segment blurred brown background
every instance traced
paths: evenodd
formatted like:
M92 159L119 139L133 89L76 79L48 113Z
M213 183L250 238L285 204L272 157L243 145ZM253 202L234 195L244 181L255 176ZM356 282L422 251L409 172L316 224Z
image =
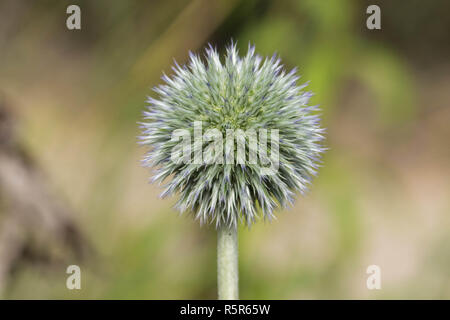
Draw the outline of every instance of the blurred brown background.
M251 41L261 55L279 54L288 69L298 65L303 81L312 80L309 88L315 92L313 103L321 104L327 134L325 162L307 197L299 197L293 209L280 212L277 221L240 230L240 286L242 299L303 299L450 298L450 106L450 5L448 1L283 0L111 1L0 0L0 291L4 298L89 298L212 299L216 298L215 231L176 214L172 207L175 199L161 200L158 196L160 189L147 183L149 174L138 162L145 151L137 146L137 125L151 87L160 83L161 72L169 73L174 58L180 63L187 62L188 50L199 52L209 42L222 49L234 38L243 53ZM82 266L82 290L67 290L65 270L70 263ZM366 286L366 267L373 264L381 267L382 290L369 291ZM81 6L81 31L66 29L66 7L72 3ZM366 7L377 3L381 9L381 30L366 29Z

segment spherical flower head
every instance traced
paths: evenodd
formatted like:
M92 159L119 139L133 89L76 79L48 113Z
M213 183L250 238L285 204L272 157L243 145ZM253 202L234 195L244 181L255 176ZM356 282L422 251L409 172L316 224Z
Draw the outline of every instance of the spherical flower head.
M150 148L143 161L143 165L156 168L153 181L166 182L161 196L180 194L176 206L180 211L190 213L202 223L213 223L218 227L236 227L239 222L249 226L260 217L271 220L277 207L284 207L293 202L294 194L305 192L316 171L323 148L320 143L323 138L315 106L307 106L312 94L303 90L307 84L297 85L298 78L295 69L287 73L276 56L263 59L255 53L254 47L250 46L245 57L239 57L236 45L231 43L222 62L217 51L210 46L206 51L204 63L198 55L190 53L190 60L186 66L175 64L173 77L163 76L164 84L154 89L159 98L148 98L148 109L144 113L145 122L141 123L142 133L139 141Z

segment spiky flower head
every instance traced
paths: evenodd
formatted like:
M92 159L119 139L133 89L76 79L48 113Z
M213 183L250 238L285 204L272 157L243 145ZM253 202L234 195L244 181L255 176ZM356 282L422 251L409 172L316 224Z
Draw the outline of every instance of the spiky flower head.
M143 161L144 166L156 167L152 182L168 180L161 196L180 194L176 207L182 212L189 212L202 223L213 223L217 226L236 227L239 222L250 225L259 217L270 220L274 217L273 212L279 206L285 207L292 202L295 194L305 192L316 171L320 156L323 151L320 142L323 138L315 106L308 106L308 101L312 94L304 90L307 84L297 85L298 76L295 69L287 73L276 56L263 59L255 53L254 47L250 46L245 57L239 57L236 45L232 43L227 49L223 63L218 53L211 45L206 51L204 63L198 55L190 53L190 62L184 66L175 65L173 77L163 76L164 84L154 88L159 98L148 98L149 105L144 113L145 120L141 125L142 130L141 143L151 147ZM173 135L181 130L187 134L189 145L185 149ZM230 137L230 132L235 134L222 147L212 137ZM243 153L237 150L239 140L248 144ZM181 161L174 161L173 155L186 151ZM247 161L255 154L259 155L259 162ZM213 134L197 134L199 122L201 129ZM216 161L205 161L208 156ZM237 160L231 157L237 153Z

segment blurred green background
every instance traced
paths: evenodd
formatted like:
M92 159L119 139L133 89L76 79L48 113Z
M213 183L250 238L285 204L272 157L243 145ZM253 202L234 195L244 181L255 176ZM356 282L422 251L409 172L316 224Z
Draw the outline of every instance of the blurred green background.
M109 1L1 0L0 5L0 98L17 117L20 142L42 169L54 191L73 211L72 218L91 248L91 254L81 259L68 248L47 252L47 245L22 251L5 274L3 298L52 299L108 298L131 299L216 299L216 240L214 228L201 226L171 209L176 199L160 200L158 186L148 184L149 172L138 163L146 150L137 146L138 125L150 88L160 83L162 72L170 73L174 57L180 64L187 61L188 51L201 52L208 42L222 50L233 38L242 52L251 41L261 55L279 54L288 69L298 66L303 81L311 80L309 88L314 92L313 103L320 104L327 133L325 162L307 195L298 198L293 208L279 212L277 221L270 224L260 223L250 229L240 228L240 298L247 299L372 299L450 298L450 107L450 22L448 1L287 0ZM66 289L66 267L70 264L81 265L82 290ZM81 7L81 31L71 31L66 28L66 7L75 3ZM368 290L366 268L373 264L381 267L382 290ZM366 9L372 3L381 7L381 30L368 30ZM46 231L33 228L33 240ZM58 259L39 259L43 252ZM0 225L6 220L0 208Z

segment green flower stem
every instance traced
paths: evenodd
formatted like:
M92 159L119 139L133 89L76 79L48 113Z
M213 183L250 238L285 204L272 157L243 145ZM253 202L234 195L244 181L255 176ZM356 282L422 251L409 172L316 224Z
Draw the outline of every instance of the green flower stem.
M237 228L233 227L231 228L223 226L218 229L217 248L217 260L218 282L218 298L221 300L238 300L238 245Z

